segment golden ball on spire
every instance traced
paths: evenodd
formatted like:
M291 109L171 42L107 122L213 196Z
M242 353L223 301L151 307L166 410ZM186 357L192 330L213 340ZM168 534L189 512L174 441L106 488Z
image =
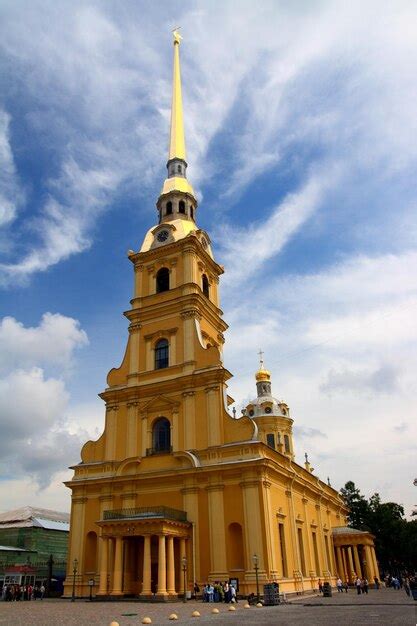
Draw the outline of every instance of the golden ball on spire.
M256 372L255 377L257 382L265 381L269 382L271 377L271 375L269 371L264 368L263 354L263 350L259 350L260 364L260 369Z
M263 366L256 372L255 377L257 382L266 381L270 382L271 376L271 375L269 371L263 368Z

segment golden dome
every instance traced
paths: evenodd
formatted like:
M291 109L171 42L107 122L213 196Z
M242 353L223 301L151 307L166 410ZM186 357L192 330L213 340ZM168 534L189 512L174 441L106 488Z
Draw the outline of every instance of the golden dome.
M263 364L260 369L256 372L255 377L257 382L265 381L269 382L271 378L271 374L268 370L264 369Z

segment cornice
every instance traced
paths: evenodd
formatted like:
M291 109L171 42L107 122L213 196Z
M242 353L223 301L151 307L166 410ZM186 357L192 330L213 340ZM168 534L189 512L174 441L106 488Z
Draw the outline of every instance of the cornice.
M146 264L156 260L160 257L169 255L184 251L187 249L194 253L201 258L203 262L207 264L215 274L220 275L224 273L224 268L213 259L204 248L197 236L190 234L180 240L166 244L162 247L152 249L145 252L138 252L129 256L129 260L135 265L137 264L146 265Z

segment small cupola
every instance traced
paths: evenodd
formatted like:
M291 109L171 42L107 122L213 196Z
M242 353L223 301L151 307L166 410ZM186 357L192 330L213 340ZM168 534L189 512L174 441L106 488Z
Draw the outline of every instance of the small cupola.
M290 417L288 405L284 402L275 398L272 394L271 373L264 367L263 352L260 350L260 366L255 376L257 391L257 397L247 404L246 408L241 412L256 421L260 439L270 447L293 459L292 425L293 421Z

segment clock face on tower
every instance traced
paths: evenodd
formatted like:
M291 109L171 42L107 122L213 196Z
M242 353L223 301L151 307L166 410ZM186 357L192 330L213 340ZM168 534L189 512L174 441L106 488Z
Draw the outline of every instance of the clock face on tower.
M163 242L166 241L169 235L169 231L165 230L160 230L162 231L159 231L156 237L159 242Z

